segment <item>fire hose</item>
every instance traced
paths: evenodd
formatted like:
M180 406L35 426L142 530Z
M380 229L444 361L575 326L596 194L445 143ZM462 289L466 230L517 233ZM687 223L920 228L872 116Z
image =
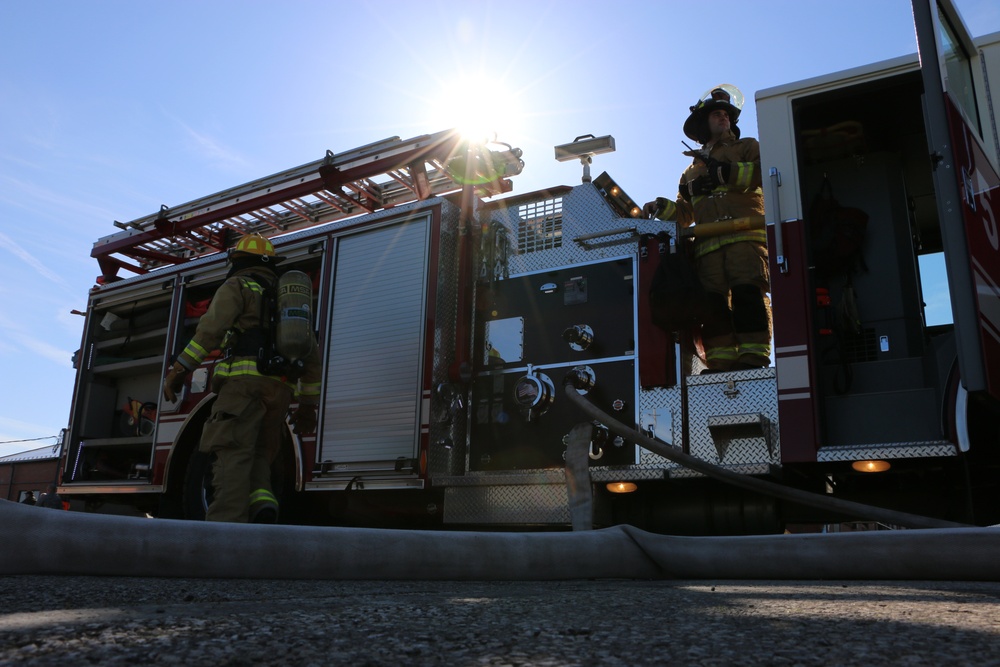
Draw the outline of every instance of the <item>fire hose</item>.
M410 530L240 524L153 519L62 511L0 501L0 521L9 534L19 537L0 544L0 575L33 575L330 580L426 580L483 581L603 579L795 579L1000 581L1000 529L988 528L881 531L821 534L714 537L682 537L654 534L626 525L587 531L509 532Z
M719 537L682 537L654 534L626 525L596 530L532 532L409 530L242 524L163 520L69 512L0 501L0 523L19 540L7 540L0 548L0 575L87 575L92 576L331 580L424 580L481 581L605 579L799 579L1000 581L1000 531L996 528L963 528L814 534Z
M565 392L570 402L582 411L591 419L599 422L617 435L635 442L650 451L678 464L709 477L740 488L806 506L910 528L970 528L964 524L902 512L822 495L734 472L685 453L677 448L649 437L616 420L596 407L579 392L576 385L587 386L588 380L571 371L566 377L564 383ZM589 442L584 446L567 452L567 459L582 457L585 469ZM570 486L576 493L590 493L590 483L578 478ZM587 506L587 499L571 499L571 505ZM574 516L574 526L586 524L586 520ZM575 437L571 433L571 443Z

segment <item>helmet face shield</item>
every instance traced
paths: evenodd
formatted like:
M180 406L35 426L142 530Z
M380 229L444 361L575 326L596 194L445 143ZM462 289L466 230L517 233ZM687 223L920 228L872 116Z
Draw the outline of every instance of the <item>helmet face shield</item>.
M724 104L734 107L737 111L737 115L742 110L744 102L744 97L740 90L731 84L722 84L707 91L703 94L695 108L713 103Z
M710 89L703 94L695 105L690 108L691 113L684 125L684 132L686 136L702 144L706 143L712 138L709 134L707 120L710 113L718 109L726 111L729 117L733 133L739 138L739 131L736 125L744 103L744 96L738 88L730 84L721 84Z

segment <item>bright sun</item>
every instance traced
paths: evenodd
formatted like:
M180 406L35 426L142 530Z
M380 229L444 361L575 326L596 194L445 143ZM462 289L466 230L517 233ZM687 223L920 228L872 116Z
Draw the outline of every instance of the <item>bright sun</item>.
M433 115L446 127L455 129L468 139L486 141L496 138L503 140L504 135L516 131L516 114L511 111L517 108L515 97L507 91L503 83L486 75L468 74L442 84L441 92L433 103Z

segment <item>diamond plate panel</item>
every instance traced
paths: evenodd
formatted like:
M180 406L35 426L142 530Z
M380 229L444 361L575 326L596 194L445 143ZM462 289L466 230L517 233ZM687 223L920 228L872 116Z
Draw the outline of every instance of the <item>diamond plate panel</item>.
M774 368L701 376L688 376L686 380L691 397L689 404L691 425L689 454L746 474L766 474L772 465L780 465L780 450L777 423L777 400ZM677 387L643 390L640 394L640 407L643 414L664 412L672 418L672 444L679 447L683 442L683 415L681 389ZM671 477L698 476L691 471L648 450L640 449L639 463L636 467L639 476L628 476L629 479L659 479L666 473ZM710 425L724 437L724 456L720 456ZM726 385L731 381L736 381L739 394L732 399L725 395ZM727 433L725 425L732 425L733 429ZM753 424L761 424L755 432Z
M665 470L670 466L677 467L676 465L662 458L660 463L647 467L640 465L625 466L613 468L590 467L591 478L595 482L605 482L629 480L661 480L666 478Z
M443 521L447 524L568 524L570 520L566 484L554 484L477 486L458 486L445 488Z
M774 368L749 370L688 377L689 391L689 425L690 453L707 461L731 465L780 464L777 404L777 390Z
M765 475L774 473L774 468L768 464L761 463L759 464L727 465L724 466L728 471L744 475ZM677 467L676 470L671 470L668 476L672 479L681 479L702 477L702 474L683 467Z
M512 486L562 484L565 482L565 472L563 468L550 468L548 469L525 470L514 472L484 472L472 471L456 476L443 476L435 479L435 484L441 486Z
M671 424L671 440L669 444L680 446L683 442L683 418L681 394L681 390L679 386L668 388L657 388L640 391L640 410L643 415L653 415L663 413L670 416ZM645 473L642 478L653 479L663 478L663 469L677 470L681 466L661 456L643 448L640 448L637 468ZM651 435L648 431L645 435Z
M876 459L889 460L905 458L941 457L957 456L956 444L948 441L933 441L931 442L911 442L872 444L844 447L830 447L820 448L817 454L817 460L821 462L846 461Z

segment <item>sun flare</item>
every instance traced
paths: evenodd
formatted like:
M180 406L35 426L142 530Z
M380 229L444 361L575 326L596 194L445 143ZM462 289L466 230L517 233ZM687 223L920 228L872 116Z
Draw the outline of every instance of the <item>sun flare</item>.
M467 74L441 84L441 90L433 105L433 115L440 119L442 127L454 128L469 140L488 142L495 139L503 140L504 135L516 130L516 97L507 90L503 82L484 74Z

